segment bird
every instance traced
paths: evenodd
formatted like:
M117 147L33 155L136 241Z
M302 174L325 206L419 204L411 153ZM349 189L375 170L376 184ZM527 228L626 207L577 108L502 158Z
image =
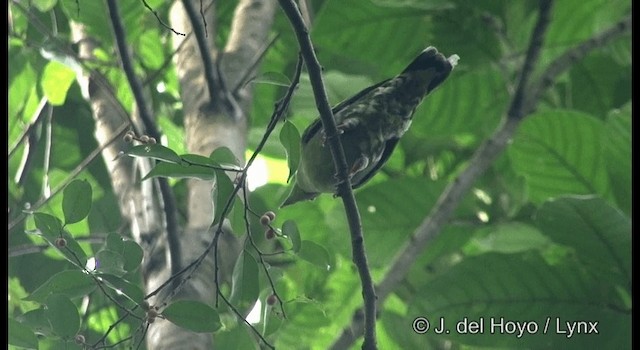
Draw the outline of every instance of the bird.
M434 47L429 46L418 54L400 74L366 88L332 108L334 117L347 162L348 172L353 189L359 188L374 176L390 157L399 140L410 126L414 112L426 96L445 81L459 60L457 54L447 58ZM323 193L333 193L336 197L338 182L332 156L321 121L318 117L306 128L301 137L300 159L292 190L280 207L286 206L302 201L311 200Z

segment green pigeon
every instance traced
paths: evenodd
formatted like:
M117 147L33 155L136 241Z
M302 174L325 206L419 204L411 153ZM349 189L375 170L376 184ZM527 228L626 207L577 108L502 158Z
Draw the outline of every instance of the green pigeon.
M457 64L458 56L453 54L448 59L431 46L425 49L398 75L369 87L340 103L332 109L345 154L351 183L354 189L361 186L373 177L389 158L402 135L407 131L411 123L414 112L425 96L445 81L453 68ZM313 199L322 193L336 193L338 183L331 153L322 124L319 117L307 127L301 138L301 157L292 191L281 206L285 206L301 201Z

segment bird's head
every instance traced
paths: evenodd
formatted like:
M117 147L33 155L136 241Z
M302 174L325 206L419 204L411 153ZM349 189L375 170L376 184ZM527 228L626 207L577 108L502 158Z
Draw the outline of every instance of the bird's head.
M429 84L427 88L427 92L431 91L446 79L455 65L456 65L459 58L457 55L453 55L447 58L434 47L429 46L420 53L405 69L401 74L424 73L432 74Z

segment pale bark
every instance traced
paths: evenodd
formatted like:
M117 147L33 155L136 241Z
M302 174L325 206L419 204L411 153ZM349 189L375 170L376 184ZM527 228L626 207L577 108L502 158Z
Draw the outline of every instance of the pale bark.
M102 154L110 174L114 191L118 199L122 216L129 224L135 239L145 250L142 272L147 293L152 292L172 275L166 237L165 220L160 199L153 181L137 181L150 170L150 163L142 159L118 157L118 153L131 146L119 140L105 148ZM232 150L238 159L243 160L247 142L248 113L252 102L251 86L236 91L235 97L241 111L239 118L225 115L223 108L210 103L208 87L204 80L202 57L192 34L174 57L180 82L185 122L185 141L189 152L207 156L216 148L225 146ZM205 14L208 29L209 53L215 61L222 56L220 70L223 74L225 86L234 88L249 70L256 68L256 61L264 47L276 8L275 0L240 0L235 12L230 36L225 48L221 51L213 46L216 24L213 5ZM211 229L213 208L211 194L212 182L189 181L188 221L181 233L181 255L184 267L202 253L214 236ZM130 120L117 101L106 80L95 73L88 72L78 79L91 106L96 124L96 138L101 145L105 144L117 133L123 133ZM149 328L146 341L148 349L213 349L212 334L188 332L159 317ZM196 300L215 306L216 295L214 258L211 254L175 296L170 287L150 300L150 304L161 306L177 298ZM237 238L227 231L219 241L220 281L227 280L240 248ZM176 1L171 10L171 26L179 32L191 33L191 26L180 1ZM74 40L80 43L81 55L89 57L93 49L90 38L86 37L80 25L73 25ZM183 37L175 36L174 47L178 47ZM201 2L193 1L198 10Z

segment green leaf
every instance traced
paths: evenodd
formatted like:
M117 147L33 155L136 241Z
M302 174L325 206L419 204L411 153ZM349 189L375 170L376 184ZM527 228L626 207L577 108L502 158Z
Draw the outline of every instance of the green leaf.
M580 260L588 269L608 280L625 288L629 288L631 284L631 221L601 198L559 198L544 203L536 215L536 221L542 231L553 240L558 243L572 247Z
M295 253L299 253L301 246L301 241L299 232L295 221L291 220L286 220L282 225L282 233L290 239L292 243L292 251Z
M67 232L63 230L62 238L66 239L66 246L62 248L58 248L61 253L63 254L66 259L75 265L80 268L86 267L87 260L87 256L85 252L77 241ZM51 242L52 241L48 242L54 246L55 246L55 241Z
M159 144L146 144L144 145L140 145L134 146L126 152L124 153L131 156L146 157L156 159L171 163L180 164L182 161L181 157L179 156L172 150Z
M144 300L144 293L139 286L134 284L119 276L108 274L100 274L100 277L107 281L107 286L112 289L116 290L121 293L125 295L131 300L138 304L142 304Z
M124 257L117 252L107 249L103 249L96 253L95 257L96 267L96 272L112 274L118 276L123 276L126 272L124 269Z
M245 250L238 258L234 267L232 278L232 287L230 301L240 309L247 309L253 306L258 298L260 290L259 285L258 265L255 259L248 253Z
M35 7L41 12L47 12L51 10L56 5L57 1L58 0L34 0L30 3Z
M10 317L8 320L8 344L28 349L38 349L38 340L35 334L31 329L31 328L21 323Z
M235 188L234 184L225 172L221 171L216 171L217 177L216 175L215 183L213 189L213 194L214 206L215 210L213 223L219 223L222 219L223 212L226 206L227 202L231 199L229 210L226 214L230 214L237 197L237 195L232 198L230 198Z
M203 180L211 180L215 179L215 171L210 168L197 165L184 165L161 162L157 164L148 174L144 176L142 180L144 180L155 177L167 177L180 179L183 178L193 178Z
M127 271L131 272L138 268L143 258L143 251L141 247L135 242L130 240L124 240L123 245L123 250L121 253L125 260L123 268Z
M72 69L57 61L50 61L45 67L44 71L41 78L41 85L45 95L51 104L55 106L64 105L69 88L75 79L75 73Z
M139 53L141 60L147 67L153 70L161 68L164 62L163 47L163 43L157 29L151 29L143 32L140 37L136 52Z
M34 220L36 226L43 236L47 238L51 242L55 241L61 235L62 229L62 224L58 218L54 216L43 213L37 212L33 214Z
M240 162L229 148L223 146L217 148L211 153L209 157L214 163L222 165L231 165L239 169L241 165Z
M536 227L515 221L511 222L502 223L483 228L474 234L463 251L468 254L483 254L489 252L512 253L520 252L535 249L542 249L550 243L549 239L540 232Z
M632 125L630 107L624 110L614 113L608 117L605 125L605 152L606 168L609 174L614 195L619 206L629 215L631 208L632 171L631 164L632 155L631 150L631 129Z
M287 182L289 182L295 173L299 165L300 159L300 134L295 126L289 121L285 121L280 132L280 141L284 147L286 151L288 164L290 170L287 178Z
M397 249L404 243L410 233L417 228L433 206L445 185L444 181L435 182L423 177L424 178L405 178L388 180L366 186L356 193L357 202L360 209L368 256L371 265L377 267L387 266L396 253ZM342 241L331 243L342 250L344 254L350 254L350 242L346 235L337 235L336 240L342 238ZM345 221L344 214L338 212L338 206L333 214L329 224L338 224L341 220ZM334 230L345 230L338 226Z
M19 321L24 322L22 323L31 328L35 333L47 336L53 336L53 331L51 325L48 321L46 314L47 310L43 307L32 310L25 313L19 317ZM44 301L41 302L44 304Z
M61 337L73 337L80 330L80 319L77 308L74 304L66 295L60 294L51 294L46 301L47 308L45 314L51 325L54 332Z
M123 268L127 271L134 271L139 265L143 256L143 252L141 247L136 242L126 239L117 233L112 233L107 236L105 248L112 251L116 252L121 255L124 260Z
M63 192L63 200L62 207L65 218L65 225L79 222L88 216L91 209L92 199L92 190L91 186L87 180L81 180L77 179L74 180L66 186Z
M55 274L39 287L30 295L25 300L36 301L42 303L44 303L47 297L52 294L63 294L71 298L83 297L93 291L96 287L95 283L91 277L83 272L78 270L70 270L66 271L62 271Z
M330 256L327 250L322 246L314 242L307 240L303 240L301 243L301 247L298 255L301 259L305 260L327 271L331 269L331 261Z
M219 164L212 160L211 158L200 155L194 154L182 154L181 157L184 163L191 165L206 167L212 168L217 167L219 167Z
M204 333L213 332L221 328L222 325L217 311L206 304L197 301L183 300L179 300L169 305L162 311L162 315L168 320L178 326L193 331L193 332Z
M279 72L264 72L259 74L249 81L248 83L255 84L266 84L283 87L288 87L291 83L290 79L285 75Z
M507 348L522 347L525 343L527 348L630 348L631 313L610 305L612 288L574 262L568 261L550 266L538 254L503 254L490 253L466 259L416 287L420 294L408 307L407 321L409 325L417 317L427 317L435 328L443 318L449 333L439 335L430 330L426 335L442 340L446 339L469 345L497 348ZM608 336L590 336L586 334L569 337L567 333L556 332L557 327L566 332L566 322L575 320L598 322L598 332ZM491 327L491 321L495 323L517 322L521 323L534 322L538 332L526 332L519 338L514 332L499 331L500 327ZM471 322L484 322L484 332L478 332L471 335L456 331L456 326L466 320L467 325ZM407 329L403 336L424 339L425 334L417 334ZM544 332L545 324L548 324L548 331Z
M603 155L602 135L603 127L602 122L588 115L573 111L561 111L557 110L536 114L525 119L518 131L508 152L516 172L526 177L529 190L529 197L535 204L540 204L550 197L571 194L597 194L606 198L610 193L608 176Z
M48 214L36 212L34 214L34 221L43 238L47 240L49 244L59 250L67 260L81 268L86 266L87 257L85 252L75 239L67 232L62 229L62 224L58 218ZM58 247L55 242L60 238L65 239L66 245L64 246Z
M215 342L217 348L222 349L257 349L256 342L252 334L250 334L248 328L243 325L238 325L230 329L227 328L223 331L217 332Z

